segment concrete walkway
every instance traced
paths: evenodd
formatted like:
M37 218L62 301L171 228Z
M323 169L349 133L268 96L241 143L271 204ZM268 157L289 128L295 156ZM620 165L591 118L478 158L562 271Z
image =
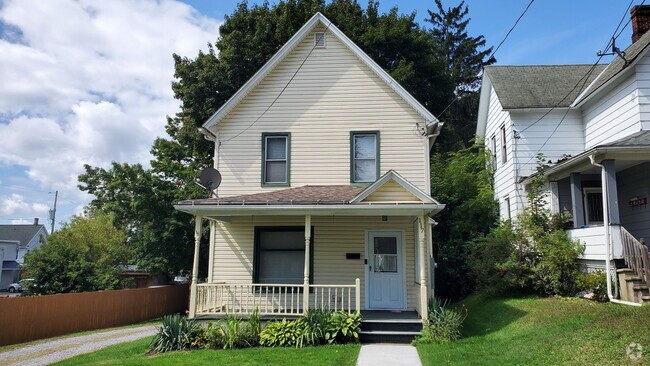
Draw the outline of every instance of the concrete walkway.
M32 366L41 365L46 365L82 354L92 352L116 344L133 341L150 336L155 335L157 328L156 324L138 327L117 329L117 330L98 332L86 335L61 338L55 340L19 347L9 351L0 353L0 365L28 365Z
M396 366L422 366L419 356L415 347L411 345L397 344L370 344L368 345L362 345L357 363L358 366L381 366L385 365Z

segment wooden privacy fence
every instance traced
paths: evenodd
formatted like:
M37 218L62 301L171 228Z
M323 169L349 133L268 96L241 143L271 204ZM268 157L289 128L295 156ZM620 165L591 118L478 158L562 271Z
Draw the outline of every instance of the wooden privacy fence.
M189 285L176 285L145 288L121 290L34 296L0 298L0 346L56 336L81 331L99 329L132 324L153 319L168 314L179 312L185 312L188 307Z

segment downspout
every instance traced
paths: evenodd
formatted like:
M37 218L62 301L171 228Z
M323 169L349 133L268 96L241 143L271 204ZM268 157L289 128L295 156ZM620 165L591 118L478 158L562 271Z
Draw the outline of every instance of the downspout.
M603 205L603 226L605 230L606 252L606 259L605 263L606 271L606 279L607 295L610 302L620 304L640 307L642 304L615 299L612 293L611 278L611 273L610 269L611 263L611 240L609 218L607 179L605 167L595 161L595 155L590 155L590 160L592 165L601 168L601 173Z

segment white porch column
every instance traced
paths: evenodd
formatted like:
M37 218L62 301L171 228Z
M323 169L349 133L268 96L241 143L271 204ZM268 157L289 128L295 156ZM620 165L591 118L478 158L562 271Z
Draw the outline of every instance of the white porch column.
M306 314L309 308L309 289L310 267L310 253L311 231L311 215L305 215L305 250L304 267L303 300L303 313Z
M189 314L189 318L195 318L196 314L197 283L198 281L199 254L200 248L200 242L202 234L202 216L198 215L195 218L195 240L194 253L191 282L190 293Z
M428 278L426 262L428 259L426 247L427 247L426 233L425 229L428 225L427 215L422 215L418 217L418 231L419 229L418 237L419 241L418 245L420 266L420 314L424 322L428 320Z

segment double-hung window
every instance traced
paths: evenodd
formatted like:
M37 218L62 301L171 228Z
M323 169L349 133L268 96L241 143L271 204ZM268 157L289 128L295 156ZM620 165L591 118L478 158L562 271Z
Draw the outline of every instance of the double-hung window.
M304 276L305 248L305 242L304 227L255 227L255 245L253 279L254 283L269 284L302 284ZM313 276L313 269L310 273L310 282L312 282ZM309 259L313 264L313 256ZM314 246L312 241L309 246ZM313 249L309 252L313 255ZM311 264L309 268L314 268Z
M262 135L262 185L277 186L290 186L290 133L266 133Z
M506 142L507 144L506 137L506 128L504 124L500 129L501 147L501 163L504 164L507 162L507 148Z
M380 171L379 164L379 131L374 131L370 132L351 132L351 183L372 183L377 180Z

